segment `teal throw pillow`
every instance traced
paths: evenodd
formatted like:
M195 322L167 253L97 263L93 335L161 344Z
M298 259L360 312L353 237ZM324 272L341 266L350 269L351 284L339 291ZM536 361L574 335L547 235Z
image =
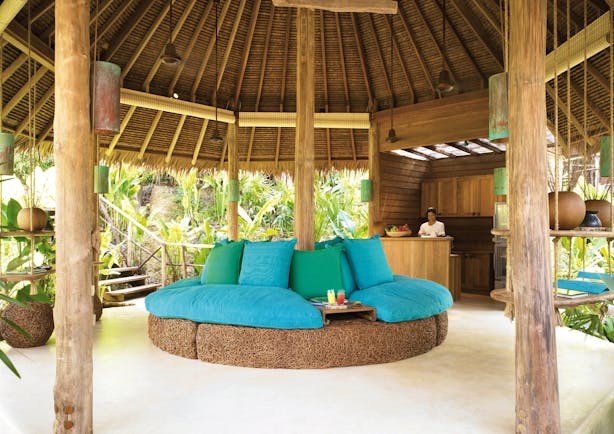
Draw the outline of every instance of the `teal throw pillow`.
M341 255L341 268L343 288L345 290L346 296L348 296L357 289L356 284L350 264L348 260L347 253L344 247L342 254ZM318 250L328 248L339 245L343 245L343 237L337 236L333 239L327 240L315 243L315 249Z
M363 289L380 284L393 281L393 275L386 259L379 235L373 237L368 239L344 239L343 244L346 249L355 280L359 289Z
M238 242L232 242L225 245L219 245L214 248L209 255L207 262L206 279L205 284L237 284L240 272L241 260L244 247L244 241Z
M290 285L293 290L302 296L307 299L315 297L326 297L328 289L343 290L343 285L341 269L341 257L343 246L339 244L330 248L311 251L294 251L290 273Z
M270 286L275 287L288 288L290 269L293 253L297 240L293 239L286 241L262 242L252 242L246 241L244 249L238 284L242 285L261 286Z
M201 285L205 285L206 284L206 280L207 266L208 260L211 254L211 252L209 252L201 273ZM227 238L219 241L215 242L214 247L217 246L221 246L226 245L232 242L234 242Z

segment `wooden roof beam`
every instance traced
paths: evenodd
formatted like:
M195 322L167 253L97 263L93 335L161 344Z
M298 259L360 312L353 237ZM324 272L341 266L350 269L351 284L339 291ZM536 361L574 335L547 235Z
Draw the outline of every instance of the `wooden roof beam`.
M425 158L430 161L437 160L437 158L433 157L432 156L425 153L419 151L413 148L407 148L409 149L404 149L405 152L411 153L419 156Z
M53 0L42 1L35 10L31 12L30 22L32 23L39 19L53 8L54 6L55 1Z
M391 97L391 107L395 107L394 97L394 93L390 81L389 72L386 67L380 44L377 35L378 35L375 29L372 15L367 15L367 20L368 26L373 36L375 44L375 50L383 73L384 79L388 93Z
M393 36L392 41L393 45L393 49L396 55L403 74L406 80L408 89L410 93L410 99L411 103L415 103L415 95L412 82L409 74L404 62L404 60L399 48L396 37ZM394 34L393 24L387 19L385 19L386 27L390 33Z
M245 8L246 0L241 0L237 14L229 38L225 53L222 62L219 69L219 74L216 85L216 90L220 86L230 54L232 50L236 36L237 31ZM252 16L252 20L256 20L254 16Z
M553 89L550 85L546 84L546 92L547 94L563 112L567 119L589 144L593 146L595 145L595 140L589 136L573 113L569 112L567 105L563 99L559 96L555 94Z
M284 43L284 52L282 72L282 79L280 96L279 111L282 112L284 111L285 96L287 77L286 78L287 72L288 56L292 14L291 10L288 10L287 15ZM275 159L275 164L279 163L279 158L281 143L281 127L278 127L277 134L276 142Z
M109 44L109 49L104 53L106 61L109 61L117 52L120 47L127 39L143 18L148 12L151 7L156 3L149 0L141 0L135 11L131 14L131 18L127 21L121 29L116 32L115 37Z
M475 138L477 139L467 140L472 143L473 143L490 150L494 152L495 153L504 153L501 149L496 146L495 146L480 138Z
M6 68L2 72L2 82L5 83L26 61L28 57L26 54L22 53Z
M501 34L501 27L499 22L499 18L492 13L484 4L484 0L472 0L475 7L477 8L487 21L500 36Z
M128 0L123 2L122 2L118 9L114 12L112 16L103 24L98 33L98 37L99 41L100 41L121 17L124 16L125 12L128 8L135 0ZM93 47L93 40L92 45Z
M405 31L408 36L410 44L415 54L421 68L432 92L432 94L434 97L437 93L429 71L423 58L421 53L418 48L415 41L415 36L407 21L401 12L399 15L402 24Z
M587 94L587 98L586 102L588 110L592 113L595 118L601 123L604 128L609 129L610 127L610 122L609 117L604 114L592 101ZM571 80L571 89L576 98L582 101L584 100L584 93L582 89L575 83Z
M256 0L253 6L251 18L242 58L242 62L239 75L237 82L237 87L235 90L233 109L237 110L246 69L252 45L254 33L261 3L261 0ZM286 32L286 39L288 39L288 32ZM285 81L285 77L281 80ZM287 55L283 58L286 59Z
M194 102L196 101L196 94L199 87L206 68L208 66L210 57L212 54L215 47L215 44L217 37L215 30L210 40L205 55L202 61L191 89L191 101ZM219 17L218 18L219 23L220 27L222 26L227 13L231 2L225 2Z
M172 155L184 125L185 121L187 117L186 115L182 115L177 126L173 137L166 156L164 161L168 164L170 162Z
M336 32L337 36L339 53L341 61L341 67L343 79L344 87L345 99L345 103L346 111L349 112L351 111L351 102L349 92L348 80L347 73L345 66L345 55L343 42L340 23L339 14L334 14L336 26ZM353 160L356 161L356 154L357 156L355 138L353 128L350 132L351 145Z
M207 119L203 119L203 121L197 142L193 154L192 160L191 162L192 166L195 166L199 156L202 145L204 141L206 131L208 126L209 120Z
M479 20L475 16L471 10L467 6L464 2L457 0L451 0L452 3L467 24L487 51L500 67L502 70L504 66L502 58L499 52L493 44L492 45L491 39L484 31Z
M324 86L325 112L329 111L328 79L327 74L326 47L325 34L324 13L324 9L319 11L320 21L320 30L321 36L320 40L321 44L322 68L323 82ZM326 129L327 154L328 164L330 168L332 161L332 157L331 138L330 129Z
M274 7L292 7L318 9L326 10L337 13L342 12L358 12L384 14L396 14L398 10L398 6L397 1L385 0L297 0L272 0Z
M40 67L18 91L13 96L9 102L3 106L1 115L3 119L14 109L25 96L29 91L48 71L45 67Z
M454 36L461 47L465 55L472 63L472 64L480 76L482 80L482 88L486 87L487 80L479 68L477 62L473 56L466 47L457 30L453 22L448 20L447 23L447 27L449 28L450 32ZM442 6L437 2L433 2L440 12L442 12ZM503 69L503 67L500 68Z
M119 133L115 135L110 143L106 152L106 156L110 156L115 148L127 126L131 118L136 110L136 106L130 106L122 121L120 125L120 129Z
M426 148L445 156L449 158L456 158L458 157L454 154L448 152L441 149L435 145L431 145L433 146L427 146Z
M195 45L198 40L208 17L213 7L213 2L208 2L208 3L201 17L183 54L183 59L180 64L176 66L176 70L174 74L168 89L168 95L170 96L174 93L176 85L191 55Z
M187 6L184 10L180 18L173 28L172 35L172 39L175 40L178 34L184 25L196 2L196 0L190 0ZM160 67L162 63L160 57L157 57L154 64L151 69L146 78L143 85L143 89L147 92L149 92L151 82L155 76ZM181 63L181 64L185 63L185 58ZM172 91L168 96L172 96Z
M369 104L371 110L375 110L375 102L368 75L365 58L364 52L357 21L355 14L350 15L354 33L355 40L360 61L363 78L368 96Z
M36 104L33 109L33 114L35 117L46 104L54 94L55 88L53 84L45 93ZM26 116L24 120L19 124L15 131L15 135L20 135L28 125L29 116Z
M145 152L151 140L163 113L164 111L158 110L152 122L151 123L147 133L138 153L138 159L141 160L143 159Z
M89 23L91 27L95 22L96 16L100 17L101 14L112 4L114 0L107 0L101 7L100 5L97 15L94 10L94 12L90 14L90 19ZM54 36L55 32L55 19L52 24L40 35L41 39L45 41L46 39L47 41ZM94 2L92 2L92 6L94 6Z
M453 147L471 155L478 155L480 154L472 150L466 146L461 144L458 142L447 142L446 145Z
M2 36L5 40L25 54L30 53L32 58L44 67L51 71L55 71L54 60L54 52L36 36L31 33L30 40L30 44L28 44L28 30L15 21L12 21L5 30Z
M273 7L270 14L266 33L264 50L262 58L260 74L255 106L255 111L258 112L261 98L264 79L267 64L269 47L270 47L271 36L275 12L275 8ZM252 127L248 144L247 162L251 161L251 156L256 128Z

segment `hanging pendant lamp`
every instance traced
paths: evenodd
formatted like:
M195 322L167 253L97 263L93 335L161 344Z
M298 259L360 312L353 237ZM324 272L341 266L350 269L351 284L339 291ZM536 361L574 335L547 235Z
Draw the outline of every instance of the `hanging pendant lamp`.
M162 54L160 59L162 63L169 65L176 65L181 62L181 58L178 54L175 46L172 39L173 25L173 0L169 0L169 42L165 46Z
M216 145L220 145L223 143L223 139L220 135L218 129L218 111L217 96L218 80L219 82L218 74L219 76L218 67L218 8L219 0L215 0L215 12L216 16L215 25L215 36L216 34L215 43L215 72L214 95L215 117L215 128L212 136L210 139L210 143Z
M392 17L389 18L390 22L389 24L390 32L390 57L391 79L391 95L390 118L390 127L387 138L384 140L388 143L394 143L399 140L396 134L393 124L394 96L394 79L393 56L393 34Z
M454 86L451 79L450 73L445 65L446 47L446 0L443 0L442 17L443 48L442 61L442 69L439 74L438 80L437 87L439 91L445 93L449 92L453 90Z

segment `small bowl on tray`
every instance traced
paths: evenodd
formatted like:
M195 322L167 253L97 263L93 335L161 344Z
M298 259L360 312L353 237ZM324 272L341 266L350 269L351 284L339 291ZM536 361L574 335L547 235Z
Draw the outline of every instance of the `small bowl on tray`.
M389 237L398 238L403 237L407 237L411 235L412 231L410 230L408 231L390 231L392 232L386 231L386 235Z

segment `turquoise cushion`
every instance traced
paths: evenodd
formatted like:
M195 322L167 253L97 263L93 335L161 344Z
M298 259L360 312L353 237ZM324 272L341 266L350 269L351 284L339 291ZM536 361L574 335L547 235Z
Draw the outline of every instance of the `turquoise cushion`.
M380 235L376 235L368 239L344 239L343 244L346 249L356 283L359 289L365 289L375 285L393 281L393 274L387 262L379 236Z
M290 274L290 285L293 290L305 298L322 297L326 296L328 288L338 290L343 288L341 269L341 256L343 247L339 244L335 246L325 249L310 251L295 251L293 255L292 264Z
M201 280L201 276L196 276L188 278L187 278L176 281L164 287L165 289L168 288L174 288L190 286L195 286L200 285Z
M201 283L202 285L206 284L207 266L207 265L211 252L209 252L209 254L205 263L202 270L200 278L201 278ZM227 239L222 239L222 240L215 242L214 247L227 245L228 244L232 242L231 240Z
M244 245L244 240L238 242L234 242L224 245L215 246L209 255L207 261L206 284L237 284L239 276L241 261Z
M238 282L241 285L268 286L288 288L290 268L295 245L297 241L296 239L286 241L264 242L252 242L246 241L244 249L240 275Z
M285 288L256 286L224 285L199 285L178 287L163 288L147 296L145 300L145 306L150 313L161 318L179 318L198 322L281 329L310 329L322 327L322 315L317 309L299 295Z
M427 280L395 275L393 282L387 283L356 291L352 294L351 299L376 308L378 319L387 322L399 322L419 319L436 315L450 308L453 303L449 290L437 283Z

